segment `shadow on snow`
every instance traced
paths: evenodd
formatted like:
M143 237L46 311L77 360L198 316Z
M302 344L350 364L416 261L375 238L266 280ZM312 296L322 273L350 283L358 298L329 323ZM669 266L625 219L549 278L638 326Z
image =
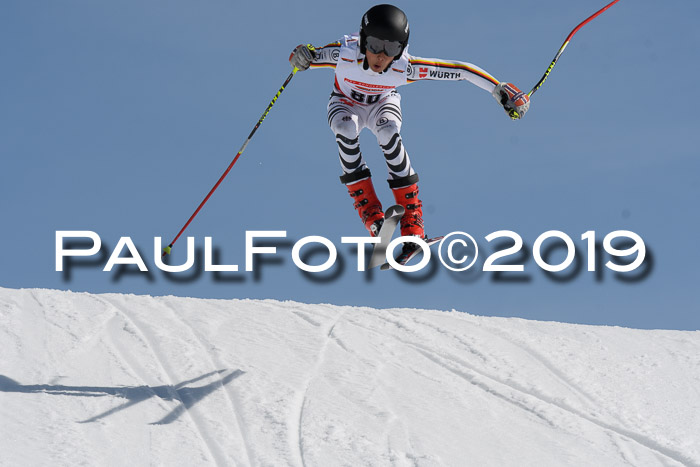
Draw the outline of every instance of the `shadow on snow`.
M147 386L131 386L107 387L52 385L53 384L26 385L21 384L4 375L0 375L0 392L15 393L42 393L56 395L84 397L97 397L112 396L127 399L125 402L109 410L85 420L80 421L80 423L88 423L97 421L156 396L164 400L180 402L173 410L160 420L151 424L168 424L174 422L189 409L217 389L226 385L244 373L241 369L230 372L228 370L216 370L175 385ZM204 386L194 387L188 386L192 384L215 375L220 375L228 372L228 374Z

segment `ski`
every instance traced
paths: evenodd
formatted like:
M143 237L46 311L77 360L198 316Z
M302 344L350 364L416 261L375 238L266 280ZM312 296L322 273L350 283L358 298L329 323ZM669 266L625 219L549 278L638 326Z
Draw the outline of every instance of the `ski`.
M419 247L407 253L402 253L397 256L395 260L398 264L402 266L406 265L409 261L422 252L422 248ZM445 236L439 236L424 240L429 247L436 243L440 242ZM387 261L381 266L381 270L385 270L392 269L392 267Z
M369 267L370 269L381 265L386 262L386 249L392 238L398 224L404 214L405 210L403 206L397 205L393 205L386 209L385 213L384 222L378 235L380 241L376 243L370 260Z

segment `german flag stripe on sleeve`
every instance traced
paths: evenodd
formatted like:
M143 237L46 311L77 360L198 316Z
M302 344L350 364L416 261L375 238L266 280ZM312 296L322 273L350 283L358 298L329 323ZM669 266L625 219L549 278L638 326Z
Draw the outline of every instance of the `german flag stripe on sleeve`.
M500 84L498 80L484 71L473 67L465 63L458 63L435 60L416 60L412 59L409 63L413 66L429 66L442 68L463 70L480 77L496 85ZM410 82L414 82L416 80L407 80Z
M310 68L336 68L336 63L312 63L310 66Z

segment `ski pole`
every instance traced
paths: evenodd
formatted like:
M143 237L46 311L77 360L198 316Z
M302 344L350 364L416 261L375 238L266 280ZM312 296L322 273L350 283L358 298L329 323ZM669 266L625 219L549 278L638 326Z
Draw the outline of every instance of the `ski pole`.
M571 31L560 48L544 74L534 87L530 91L527 95L529 97L537 91L544 83L572 38L578 31L580 29L589 22L601 14L620 0L614 0L602 8L582 22ZM509 112L511 118L516 119L520 116L518 114L514 109Z
M296 66L292 71L267 107L265 111L252 130L242 146L232 161L213 187L206 196L181 229L167 247L163 248L163 256L170 254L173 246L180 236L186 229L219 186L226 177L241 155L257 130L260 126L279 97L293 77L299 70Z

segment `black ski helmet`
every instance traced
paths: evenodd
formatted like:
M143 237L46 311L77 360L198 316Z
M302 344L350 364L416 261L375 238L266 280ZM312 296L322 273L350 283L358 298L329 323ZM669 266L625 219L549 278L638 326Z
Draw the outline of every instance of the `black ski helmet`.
M407 18L404 12L400 9L392 5L386 4L381 4L370 8L363 16L360 31L360 50L362 54L366 54L366 37L371 36L382 40L399 42L401 46L400 52L393 58L399 59L408 43L409 33L409 26Z

